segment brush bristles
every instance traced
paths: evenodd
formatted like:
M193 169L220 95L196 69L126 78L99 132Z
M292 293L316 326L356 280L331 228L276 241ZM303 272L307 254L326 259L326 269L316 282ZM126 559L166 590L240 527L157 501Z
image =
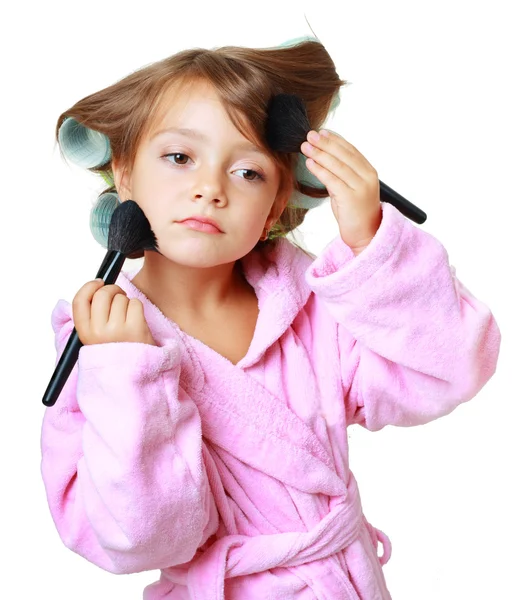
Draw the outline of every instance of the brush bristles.
M119 205L114 211L109 225L108 238L108 250L115 250L126 255L134 254L141 250L157 250L157 240L148 220L143 211L135 201L131 200L127 200Z
M302 144L311 128L303 100L299 96L292 94L278 94L271 99L268 108L268 119L266 125L266 137L268 145L272 150L282 152L299 152Z

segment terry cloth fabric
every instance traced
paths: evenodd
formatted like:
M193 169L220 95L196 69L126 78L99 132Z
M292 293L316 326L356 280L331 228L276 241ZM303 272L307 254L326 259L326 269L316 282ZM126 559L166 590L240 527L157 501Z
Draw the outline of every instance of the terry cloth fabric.
M46 409L42 431L42 473L51 514L64 545L112 574L160 569L160 579L145 588L144 600L276 600L390 600L382 569L390 554L389 539L367 521L349 462L347 427L356 423L375 432L387 425L409 426L422 424L447 414L476 395L496 371L501 336L492 312L457 279L442 243L404 218L392 205L384 204L380 229L366 249L357 256L337 237L314 260L284 238L265 251L253 251L242 260L243 271L258 297L259 315L248 354L235 364L177 327L131 283L134 273L121 273L117 282L131 298L139 298L157 346L134 343L111 343L82 346L78 361L55 406ZM58 357L72 329L71 305L60 300L52 314Z

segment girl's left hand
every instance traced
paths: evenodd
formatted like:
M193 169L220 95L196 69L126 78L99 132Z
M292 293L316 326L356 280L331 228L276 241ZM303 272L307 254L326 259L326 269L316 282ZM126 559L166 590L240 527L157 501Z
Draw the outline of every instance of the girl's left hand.
M357 149L336 133L320 129L320 135L314 131L310 131L305 142L301 146L301 150L308 158L306 162L308 170L314 174L328 190L334 215L338 223L341 239L357 254L365 249L379 228L382 218L382 212L380 202L380 186L377 172L367 160Z

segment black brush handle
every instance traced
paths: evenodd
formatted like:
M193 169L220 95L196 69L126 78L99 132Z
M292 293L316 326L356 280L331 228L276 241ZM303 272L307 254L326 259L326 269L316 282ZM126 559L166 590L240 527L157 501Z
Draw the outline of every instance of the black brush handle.
M83 345L78 336L76 329L74 328L59 360L43 397L42 401L45 406L49 407L54 405L60 394L74 366L77 361L80 349ZM114 250L108 250L99 270L95 278L102 278L105 285L114 284L121 270L125 260L126 255Z
M425 222L427 217L426 213L399 194L380 180L379 179L380 189L380 199L385 202L391 204L401 212L405 216L416 223L421 224Z

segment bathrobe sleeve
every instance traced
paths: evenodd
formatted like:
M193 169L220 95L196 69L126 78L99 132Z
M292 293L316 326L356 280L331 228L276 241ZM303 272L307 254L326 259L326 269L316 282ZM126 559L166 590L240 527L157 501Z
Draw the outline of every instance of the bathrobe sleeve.
M476 395L495 372L499 353L501 335L497 324L489 308L470 293L457 278L442 244L430 234L414 225L390 204L382 203L383 215L379 229L367 248L358 256L337 236L306 270L306 280L314 292L325 304L338 324L338 340L342 380L345 395L347 424L358 423L371 430L378 430L387 425L409 426L423 424L449 413L458 405L469 400Z
M67 547L109 572L122 574L162 568L189 562L197 550L218 527L218 515L204 467L200 418L196 405L179 387L180 349L179 345L159 347L138 343L106 343L81 347L78 360L55 405L46 409L42 427L41 445L42 455L41 470L51 514L61 539ZM73 328L70 304L60 300L52 314L58 358Z

